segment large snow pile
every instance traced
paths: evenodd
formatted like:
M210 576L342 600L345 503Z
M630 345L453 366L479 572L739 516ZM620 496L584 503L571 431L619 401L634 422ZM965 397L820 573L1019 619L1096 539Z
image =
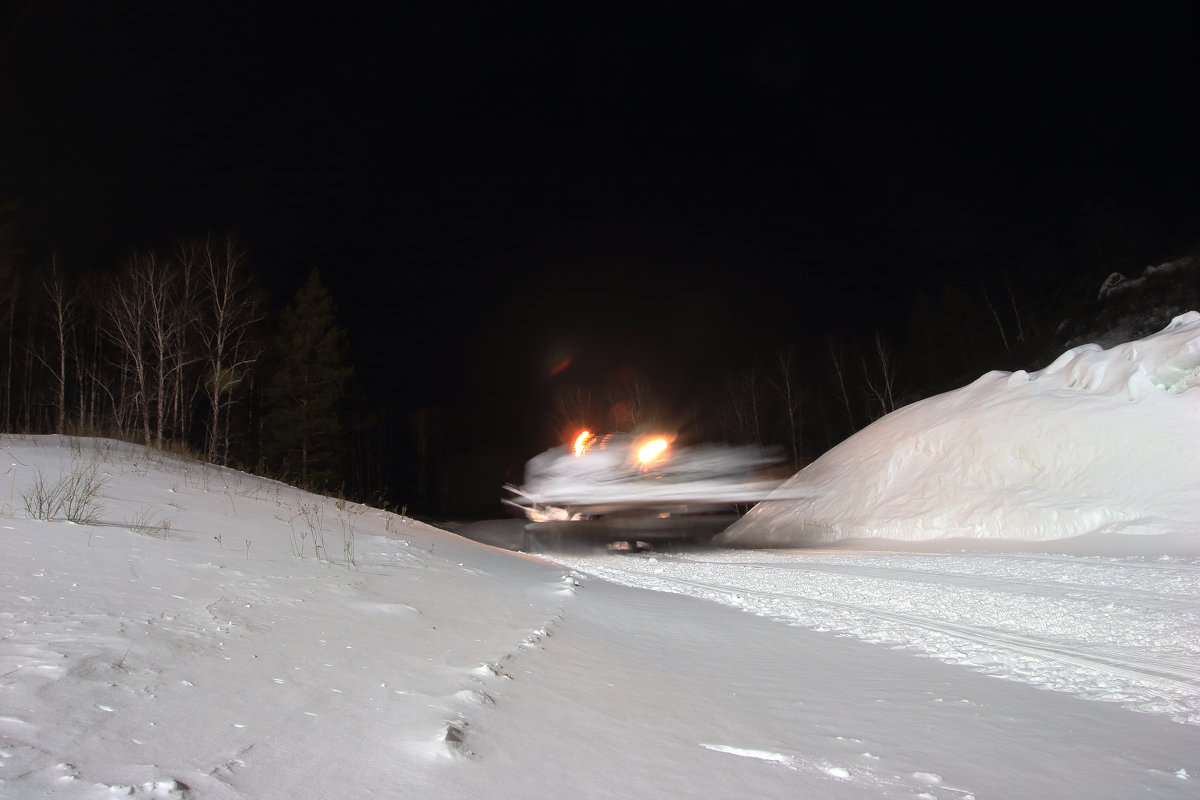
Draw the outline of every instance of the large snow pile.
M912 541L967 539L1046 541L1095 534L1165 534L1187 546L1200 539L1200 315L1193 310L1175 318L1159 333L1106 350L1092 343L1070 349L1040 372L990 372L966 387L917 402L887 415L827 452L780 487L776 495L790 498L762 502L718 538L719 543L741 546L814 545L861 538Z

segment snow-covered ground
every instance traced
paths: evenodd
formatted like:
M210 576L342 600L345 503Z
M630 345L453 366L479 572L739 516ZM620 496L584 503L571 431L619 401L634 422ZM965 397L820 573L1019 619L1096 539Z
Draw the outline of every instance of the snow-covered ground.
M554 561L506 551L383 512L319 497L256 477L102 440L2 437L0 496L0 798L648 797L1195 798L1200 767L1199 559L1153 552L1110 554L711 550L672 554L599 554ZM100 482L94 523L30 520L29 501L64 475L86 475L93 466Z
M584 557L567 562L580 571L629 586L699 597L793 625L901 648L996 676L1168 716L1181 723L1200 724L1200 634L1196 559L1173 557L1083 557L1049 553L976 553L942 554L837 551L785 552L712 551L700 554Z
M762 503L720 540L759 548L533 557L384 512L306 493L275 482L108 440L0 436L0 798L144 798L713 798L775 797L952 799L1195 798L1200 795L1200 430L1200 316L1193 312L1152 338L1109 350L1078 348L1041 373L987 376L966 389L890 414L780 487L813 500ZM826 547L767 549L764 544L824 542Z

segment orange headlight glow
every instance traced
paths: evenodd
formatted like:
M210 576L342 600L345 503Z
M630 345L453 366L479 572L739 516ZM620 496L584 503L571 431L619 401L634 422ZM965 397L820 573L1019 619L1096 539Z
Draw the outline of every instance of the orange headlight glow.
M596 435L584 428L576 437L573 444L574 453L577 458L581 456L596 442Z
M637 452L639 461L643 464L648 464L660 458L667 448L669 444L668 440L664 438L655 438L642 445Z

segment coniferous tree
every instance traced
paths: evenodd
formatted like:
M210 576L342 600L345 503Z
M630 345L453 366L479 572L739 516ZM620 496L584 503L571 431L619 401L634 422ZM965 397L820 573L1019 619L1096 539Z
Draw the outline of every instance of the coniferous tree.
M296 479L303 487L332 488L338 483L341 436L338 407L353 369L346 364L347 346L345 332L336 327L336 307L315 268L289 306L281 313L275 339L276 367L265 390L267 411L263 421L263 446L267 461L289 478Z

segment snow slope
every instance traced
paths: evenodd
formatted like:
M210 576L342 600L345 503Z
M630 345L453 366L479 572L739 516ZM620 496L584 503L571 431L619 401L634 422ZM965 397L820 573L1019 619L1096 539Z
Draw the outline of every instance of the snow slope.
M564 599L563 572L540 562L472 545L453 535L394 515L313 495L242 473L176 459L122 443L47 438L1 440L7 469L0 560L0 693L0 796L109 797L104 787L129 787L136 796L182 796L181 784L200 797L341 797L347 786L368 779L398 786L411 778L408 762L450 756L458 747L452 730L462 711L483 703L504 662L553 621ZM104 479L99 520L93 525L27 520L22 498L40 472L50 479L95 463ZM470 549L472 565L460 564Z
M866 539L909 541L966 539L1042 541L1113 534L1170 536L1174 547L1200 552L1200 313L1192 311L1178 317L1157 334L1107 350L1088 344L1069 350L1042 371L990 372L966 387L908 405L882 418L827 452L780 487L779 494L804 499L762 502L718 538L720 543L739 546L793 546Z
M852 551L746 551L578 556L558 562L493 548L386 512L320 497L263 479L109 441L5 436L0 446L0 798L171 798L261 800L308 798L674 798L815 797L841 799L1195 798L1200 765L1200 560L1148 551L1105 556L871 554ZM65 475L99 479L93 514L37 516L35 499ZM1130 537L1151 548L1159 537Z

